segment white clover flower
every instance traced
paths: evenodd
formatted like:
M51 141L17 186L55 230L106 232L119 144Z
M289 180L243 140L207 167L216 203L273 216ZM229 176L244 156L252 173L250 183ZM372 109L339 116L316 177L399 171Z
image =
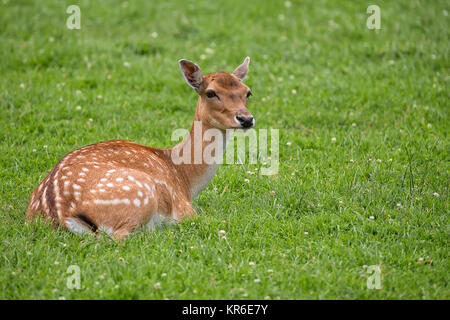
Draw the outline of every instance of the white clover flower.
M224 230L219 230L218 234L220 238L225 238L226 234L226 231Z
M291 142L287 142L286 144L287 146L291 146Z
M334 142L332 143L336 142L337 138L336 140L336 137L333 137L331 138L331 142Z
M251 182L250 181L250 180L246 178L246 179L243 180L247 183Z
M130 67L130 63L127 61L126 60L123 64L123 66L127 68Z
M255 266L256 265L255 262L249 262L249 266Z
M261 280L257 278L253 280L255 281L253 282L257 283L261 282Z
M76 106L76 110L81 110L83 108L80 106Z
M157 290L161 289L161 285L160 282L156 282L158 283L155 283L154 288Z
M25 84L24 83L20 83L20 85L19 85L21 89L24 89L25 88Z
M434 197L439 197L440 196L439 193L435 192L433 194Z
M151 37L153 38L157 38L158 37L158 33L156 32L152 32Z
M376 218L374 216L370 216L369 218L370 220L374 220Z
M290 92L294 95L298 94L296 93L298 92L294 89Z

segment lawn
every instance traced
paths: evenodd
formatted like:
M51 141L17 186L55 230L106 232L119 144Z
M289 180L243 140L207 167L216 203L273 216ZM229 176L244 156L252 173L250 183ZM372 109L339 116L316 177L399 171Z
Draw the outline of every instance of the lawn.
M95 2L2 0L0 10L0 299L445 299L449 299L449 139L449 1L244 1L121 1ZM77 148L103 140L124 139L160 148L172 146L171 135L176 128L190 128L198 95L184 82L177 61L184 58L197 62L205 72L232 71L248 54L252 59L247 83L254 93L248 107L257 121L257 129L280 129L280 165L278 175L258 175L261 164L223 164L207 188L193 201L198 217L148 232L140 230L121 242L104 237L76 236L65 230L53 229L41 221L25 224L25 214L31 192L65 154ZM81 30L67 30L67 6L77 3L81 9ZM381 8L381 30L368 30L366 8L373 3ZM67 288L68 267L74 265L80 267L81 289ZM369 265L380 267L381 289L368 289Z

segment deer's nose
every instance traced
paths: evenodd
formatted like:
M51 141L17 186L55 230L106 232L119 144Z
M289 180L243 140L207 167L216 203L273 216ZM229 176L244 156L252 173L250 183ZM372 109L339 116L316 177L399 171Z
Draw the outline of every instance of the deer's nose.
M254 124L254 118L252 116L248 117L240 116L236 116L236 118L238 122L241 126L245 128L249 128L253 126Z

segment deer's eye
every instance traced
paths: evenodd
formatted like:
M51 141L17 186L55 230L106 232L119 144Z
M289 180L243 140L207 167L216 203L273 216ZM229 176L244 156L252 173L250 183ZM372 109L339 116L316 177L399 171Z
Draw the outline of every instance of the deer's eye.
M206 96L209 98L213 98L217 97L218 98L217 94L212 90L208 90L207 92L206 90Z
M248 97L249 99L251 95L252 97L252 92L250 91L249 90L246 96L248 100Z

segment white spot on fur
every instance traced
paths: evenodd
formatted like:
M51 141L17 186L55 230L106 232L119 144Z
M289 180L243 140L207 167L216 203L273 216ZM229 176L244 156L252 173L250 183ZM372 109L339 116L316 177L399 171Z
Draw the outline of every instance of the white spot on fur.
M133 202L135 206L140 207L141 201L140 200L136 198L136 200L135 198Z
M129 191L130 189L130 187L128 186L123 186L122 189L126 191Z
M126 199L119 199L107 200L95 199L94 202L95 204L108 205L113 205L124 204L128 205L130 204L130 200L125 198Z

